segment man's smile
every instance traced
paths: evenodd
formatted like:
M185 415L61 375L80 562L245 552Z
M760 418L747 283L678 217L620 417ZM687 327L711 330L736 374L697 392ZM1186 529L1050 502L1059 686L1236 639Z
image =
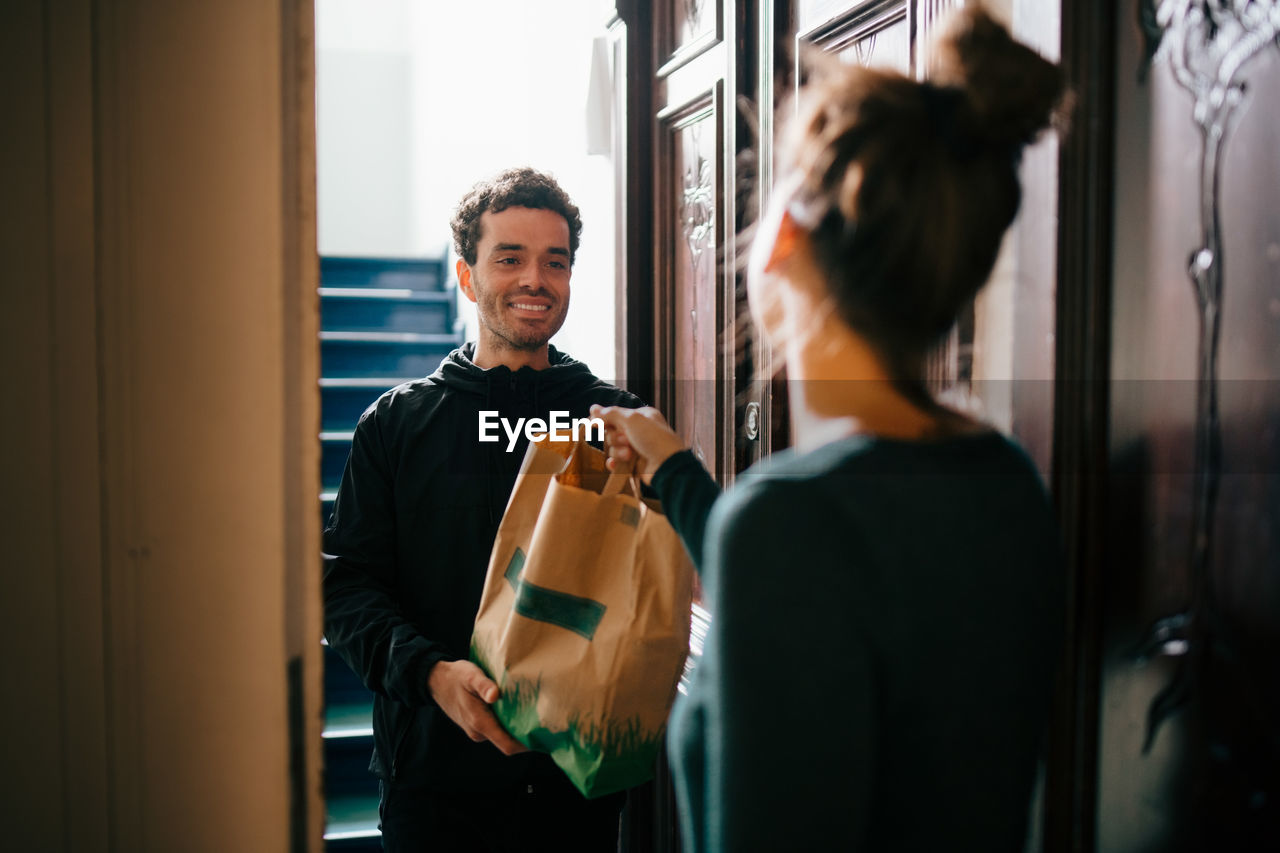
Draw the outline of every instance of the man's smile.
M509 306L520 311L536 313L541 313L549 310L551 306L548 303L520 301L509 302Z

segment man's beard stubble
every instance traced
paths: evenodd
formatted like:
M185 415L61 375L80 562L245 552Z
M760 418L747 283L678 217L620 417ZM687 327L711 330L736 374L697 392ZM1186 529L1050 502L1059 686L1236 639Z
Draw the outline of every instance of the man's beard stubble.
M556 332L561 328L567 316L567 304L561 304L551 293L541 290L526 296L551 300L551 306L547 309L549 313L559 311L559 316L555 321L521 335L517 321L509 323L503 322L508 302L519 301L519 296L513 297L506 296L484 300L484 310L479 312L480 325L489 333L493 346L504 350L516 352L529 352L536 351L547 345Z

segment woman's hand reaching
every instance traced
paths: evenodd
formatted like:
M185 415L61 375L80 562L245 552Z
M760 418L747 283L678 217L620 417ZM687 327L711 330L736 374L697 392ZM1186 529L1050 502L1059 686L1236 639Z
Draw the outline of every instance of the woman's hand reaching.
M636 473L646 485L650 484L653 473L672 455L685 449L684 441L669 427L661 413L653 407L644 407L637 409L593 405L590 412L592 416L602 418L606 428L607 465L612 471L617 463L634 463Z

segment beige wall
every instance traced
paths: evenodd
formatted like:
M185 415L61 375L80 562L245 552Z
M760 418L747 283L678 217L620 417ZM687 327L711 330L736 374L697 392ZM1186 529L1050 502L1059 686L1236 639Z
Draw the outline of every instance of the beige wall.
M293 0L185 4L25 0L3 4L0 38L5 123L0 161L5 212L0 245L5 270L0 325L4 411L0 461L6 560L0 606L0 646L6 653L3 756L5 845L18 851L289 850L291 797L286 663L300 659L305 673L306 835L319 850L319 677L317 376L310 37L310 3Z

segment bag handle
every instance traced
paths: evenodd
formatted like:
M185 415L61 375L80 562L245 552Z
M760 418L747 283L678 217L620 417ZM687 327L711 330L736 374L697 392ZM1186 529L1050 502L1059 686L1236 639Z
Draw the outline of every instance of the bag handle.
M634 472L634 460L619 462L615 462L615 469L611 472L601 494L606 497L620 493L624 485L632 481ZM632 490L638 497L639 491L637 487L633 485Z

